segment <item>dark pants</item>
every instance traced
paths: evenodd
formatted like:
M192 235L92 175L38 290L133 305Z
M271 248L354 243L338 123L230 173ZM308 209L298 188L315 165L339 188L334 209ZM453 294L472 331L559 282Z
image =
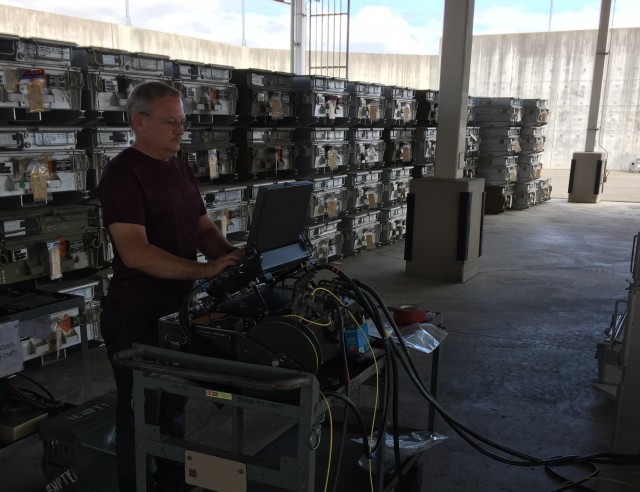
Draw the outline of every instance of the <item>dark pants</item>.
M113 365L113 354L131 347L134 342L156 346L158 342L157 328L158 318L177 311L179 306L165 306L160 308L135 311L117 311L104 307L101 316L101 331L113 369L117 391L116 422L116 445L119 488L119 492L136 492L136 484L134 418L132 396L133 379L131 370ZM179 438L184 438L185 428L185 407L187 400L183 397L155 391L145 391L145 413L146 423L160 426L160 432ZM184 483L184 465L165 459L156 458L156 481L167 484ZM152 461L148 456L147 473L148 481L151 481Z

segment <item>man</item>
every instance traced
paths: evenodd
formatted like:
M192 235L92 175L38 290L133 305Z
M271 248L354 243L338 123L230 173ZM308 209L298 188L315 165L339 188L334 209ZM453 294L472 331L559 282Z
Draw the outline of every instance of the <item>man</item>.
M179 91L159 82L148 82L137 86L129 96L127 104L128 119L135 135L135 143L108 163L98 186L98 193L102 206L104 223L108 230L114 249L113 274L101 317L101 329L109 359L113 360L113 354L130 347L135 342L157 346L157 322L160 317L178 311L181 301L192 289L194 280L216 276L227 266L239 263L243 254L234 248L208 218L196 181L188 165L176 157L184 130L188 128ZM116 414L116 444L120 492L135 491L134 422L131 403L132 371L113 366L118 396ZM145 408L148 422L156 422L162 431L180 438L184 435L184 399L169 395L149 395ZM158 490L180 490L184 480L183 468L167 460L156 460ZM197 248L210 260L206 263L196 262Z

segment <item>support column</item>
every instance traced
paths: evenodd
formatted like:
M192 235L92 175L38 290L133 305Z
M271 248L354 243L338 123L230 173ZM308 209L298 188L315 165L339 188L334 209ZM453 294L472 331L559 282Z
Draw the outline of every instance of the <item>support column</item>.
M464 282L477 274L482 242L482 222L484 210L484 179L461 179L464 160L467 117L469 77L471 56L474 0L445 0L444 23L442 42L435 177L415 179L411 181L408 203L407 230L405 242L406 274L417 277L457 282Z
M306 74L305 59L305 45L304 40L305 24L304 19L305 15L304 6L304 0L292 0L291 5L291 27L290 42L291 46L290 72L298 75L302 75Z
M600 20L598 33L588 120L588 124L585 145L585 152L575 152L572 159L568 192L568 201L582 203L599 203L605 180L607 152L595 152L596 135L599 129L598 124L604 70L608 53L609 27L611 0L601 0Z

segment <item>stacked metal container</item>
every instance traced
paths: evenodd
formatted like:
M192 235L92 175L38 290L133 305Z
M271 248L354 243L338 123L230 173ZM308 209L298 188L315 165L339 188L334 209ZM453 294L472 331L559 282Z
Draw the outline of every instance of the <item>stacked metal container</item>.
M536 204L543 203L550 199L551 191L551 179L542 177L543 157L545 138L545 132L549 111L547 101L543 99L523 99L523 113L521 133L521 152L519 158L518 182L516 186L515 203L515 208L524 209Z
M310 222L305 228L305 234L312 246L313 258L320 263L325 263L342 255L343 237L339 227L341 221L340 217L347 211L347 191L346 186L347 174L339 174L307 176L303 179L313 182L313 190L308 207L308 215Z
M296 148L296 169L301 176L320 174L328 174L338 172L343 172L348 169L351 158L351 147L348 141L348 128L343 128L314 126L312 127L296 128L294 133Z
M89 162L89 169L87 172L87 190L95 190L102 175L102 172L109 161L124 149L130 147L134 142L134 135L132 129L128 126L98 126L91 128L86 128L81 131L78 136L78 149L84 149Z
M414 177L433 177L436 161L437 122L438 115L439 91L429 90L418 90L416 96L418 101L417 120L417 125L415 133L415 146ZM478 158L480 142L479 127L467 125L465 145L465 164L463 170L463 178L473 178L477 176ZM467 120L469 125L473 125L475 110L475 101L474 97L468 97L468 103Z
M237 172L241 180L260 178L278 179L291 176L295 173L295 159L296 151L293 139L294 128L288 127L259 127L254 126L247 128L236 128L233 133L233 142L238 148Z
M246 185L238 184L219 185L201 186L200 190L209 217L213 223L217 226L224 236L232 240L243 241L248 230L249 218L249 209L247 201L245 200L246 192Z
M237 114L238 126L234 131L232 140L238 149L237 172L240 179L278 179L295 174L295 145L293 139L293 124L295 116L295 107L292 89L293 74L289 73L255 69L233 69L231 81L238 89Z
M232 67L199 63L186 61L171 60L165 63L165 76L173 81L173 86L181 91L185 115L194 125L203 124L214 124L221 125L233 123L236 118L236 105L238 98L238 92L236 86L231 83Z
M193 172L200 183L205 184L231 180L236 178L236 163L238 156L238 150L235 144L231 142L233 131L232 127L203 126L199 125L191 127L184 132L179 156L190 165Z
M1 35L0 40L0 202L4 206L19 206L33 204L45 204L53 199L54 194L65 195L66 199L81 198L86 190L86 173L88 165L86 155L76 151L77 134L79 127L66 125L76 124L81 118L81 95L82 73L71 65L73 44L47 40Z
M415 158L413 176L417 178L422 177L429 177L434 175L436 148L439 91L433 90L416 90L417 109L416 114L416 122L417 126L414 134L415 140L414 154Z
M410 181L412 178L413 166L408 165L404 166L393 166L383 168L383 175L382 179L383 187L382 200L384 205L380 210L381 213L380 218L381 227L380 232L380 240L381 244L389 244L404 238L406 231L407 209L407 198L409 191Z
M105 48L90 47L74 49L72 62L73 66L81 69L84 77L83 96L83 107L87 116L87 120L83 125L127 124L126 107L127 98L134 88L141 83L151 81L159 81L170 82L165 75L165 65L170 59L165 56L130 52Z
M381 204L381 171L377 170L384 164L385 143L383 139L383 127L386 115L387 101L383 94L385 87L380 84L365 82L347 82L347 89L349 100L348 140L350 148L350 157L346 180L347 206L338 227L343 239L342 255L351 255L367 249L376 248L379 244L379 235L378 208Z
M339 217L347 212L347 174L351 159L351 147L348 140L349 130L345 126L349 120L350 102L346 79L316 75L302 76L293 76L293 87L296 104L296 125L302 125L295 129L297 179L312 181L314 187L308 208L307 216L310 223L305 227L305 233L312 246L313 258L317 261L323 263L340 256L342 252L343 236L338 226L341 222Z
M485 211L489 213L499 213L513 207L513 198L518 175L518 155L521 149L520 140L520 125L522 121L522 99L516 98L496 98L476 97L474 107L474 121L480 128L480 147L477 172L477 176L485 179L486 196L485 201Z
M72 49L76 44L57 41L32 38L24 38L2 34L0 38L0 117L3 123L27 121L34 125L45 124L67 124L76 123L81 114L81 90L83 78L79 69L71 66Z

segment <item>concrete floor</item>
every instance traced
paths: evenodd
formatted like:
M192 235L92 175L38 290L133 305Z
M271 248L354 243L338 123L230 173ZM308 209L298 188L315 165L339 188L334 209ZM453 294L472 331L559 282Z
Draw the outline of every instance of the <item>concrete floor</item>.
M569 174L560 172L554 175L552 201L526 210L485 216L484 253L479 275L461 285L405 278L402 242L335 262L348 274L374 287L390 306L401 303L421 303L431 310L444 312L448 336L442 345L438 399L449 412L469 426L502 443L539 458L607 451L613 422L613 402L590 387L597 374L595 349L608 325L615 300L625 298L633 236L640 231L640 175L619 173L620 190L600 204L572 204L562 197L561 181ZM540 468L509 466L492 461L471 448L438 418L435 427L449 439L425 453L422 491L455 492L484 491L549 491L561 486ZM44 490L38 442L1 458L2 492L32 492ZM83 398L79 351L67 359L45 368L30 366L25 372L48 386L57 398L78 404ZM587 486L596 491L640 490L640 467L607 467ZM402 424L423 428L428 407L407 380L401 378ZM90 350L94 374L94 396L113 388L102 347ZM560 470L573 478L582 476L584 470ZM425 355L417 356L418 364L428 365Z

